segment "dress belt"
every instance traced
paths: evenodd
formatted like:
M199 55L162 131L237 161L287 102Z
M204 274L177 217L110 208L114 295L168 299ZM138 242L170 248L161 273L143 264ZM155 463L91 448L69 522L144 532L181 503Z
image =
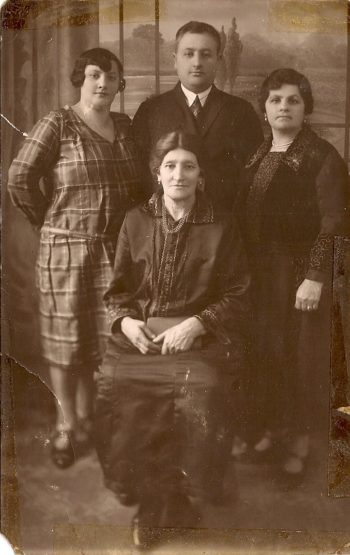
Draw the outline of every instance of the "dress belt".
M41 229L41 232L48 232L57 235L61 235L69 237L94 240L92 239L107 240L113 241L113 238L111 235L103 234L94 234L92 235L87 233L65 229L58 228L44 225Z

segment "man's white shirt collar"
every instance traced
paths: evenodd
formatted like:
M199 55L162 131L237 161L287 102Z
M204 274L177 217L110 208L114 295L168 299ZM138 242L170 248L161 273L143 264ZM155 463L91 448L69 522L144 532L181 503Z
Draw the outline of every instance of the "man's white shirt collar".
M212 86L211 86L207 89L206 90L196 94L196 93L193 92L184 87L182 83L181 82L181 87L186 99L189 107L190 106L192 105L196 97L197 96L198 96L202 106L204 106L205 103L210 92L212 88Z

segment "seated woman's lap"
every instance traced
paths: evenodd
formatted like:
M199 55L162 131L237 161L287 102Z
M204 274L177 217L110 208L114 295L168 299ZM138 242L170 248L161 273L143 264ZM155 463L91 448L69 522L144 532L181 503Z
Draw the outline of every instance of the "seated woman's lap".
M139 491L155 486L166 489L177 488L180 478L192 494L201 495L203 488L210 480L216 465L214 451L220 452L220 456L224 456L220 447L230 435L235 401L236 373L226 365L222 346L212 345L200 351L196 350L170 355L145 355L134 353L107 353L98 378L97 413L97 448L107 483L113 490L133 488Z

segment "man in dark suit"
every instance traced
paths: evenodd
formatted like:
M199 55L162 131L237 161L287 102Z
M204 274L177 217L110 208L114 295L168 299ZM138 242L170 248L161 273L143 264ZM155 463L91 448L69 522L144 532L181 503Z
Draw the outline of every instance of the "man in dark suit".
M213 83L220 58L220 36L214 27L206 23L191 21L180 28L176 35L175 67L179 77L179 81L175 88L165 93L144 101L136 112L133 123L134 134L146 168L148 164L150 150L163 134L180 129L190 133L198 134L202 137L206 163L204 168L205 182L205 189L216 205L229 210L232 206L237 192L239 175L241 168L263 140L263 136L259 120L250 103L236 96L232 96L217 89Z
M213 26L204 23L194 21L186 24L177 31L176 38L175 65L180 81L173 90L147 100L141 104L134 118L133 125L134 134L142 155L146 175L151 149L162 135L179 129L202 137L204 165L205 189L215 205L226 210L232 209L239 184L239 178L241 169L263 140L263 136L259 120L251 105L241 98L227 94L219 90L213 85L220 58L220 35ZM211 477L212 489L211 502L222 503L225 499L226 493L223 487L223 477L226 471L227 451L231 450L232 438L228 435L213 455L216 460L216 474Z

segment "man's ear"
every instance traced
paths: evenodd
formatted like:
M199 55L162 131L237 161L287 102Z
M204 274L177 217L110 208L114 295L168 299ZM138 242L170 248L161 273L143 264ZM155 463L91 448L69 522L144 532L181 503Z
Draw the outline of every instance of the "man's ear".
M176 56L176 52L173 52L172 55L173 55L174 63L174 68L177 69Z

